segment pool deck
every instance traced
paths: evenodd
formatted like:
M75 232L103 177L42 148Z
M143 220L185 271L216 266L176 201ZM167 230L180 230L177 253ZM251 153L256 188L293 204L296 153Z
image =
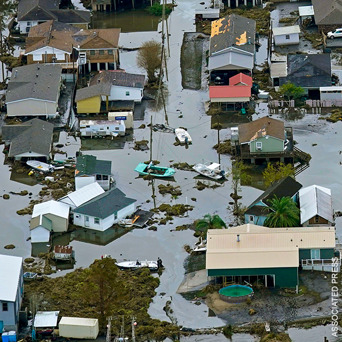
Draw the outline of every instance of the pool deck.
M187 274L186 274L184 278L177 291L177 293L185 293L195 291L200 289L204 287L209 284L209 282L206 269L198 271Z

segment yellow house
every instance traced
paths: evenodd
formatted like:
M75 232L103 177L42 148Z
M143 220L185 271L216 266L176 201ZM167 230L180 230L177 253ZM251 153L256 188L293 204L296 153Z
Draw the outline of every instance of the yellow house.
M83 88L77 90L76 95L75 101L77 106L77 114L88 114L100 113L102 96L106 97L107 101L106 102L106 107L108 107L108 97L110 94L110 84L98 84Z

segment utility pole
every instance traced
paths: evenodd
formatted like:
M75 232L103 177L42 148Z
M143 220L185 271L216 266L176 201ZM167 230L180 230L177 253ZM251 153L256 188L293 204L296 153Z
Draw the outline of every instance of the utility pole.
M136 317L132 316L132 342L136 342L135 335L135 324L136 326L135 318Z
M152 143L153 145L152 138L152 132L153 134L152 129L152 115L151 115L150 130L150 163L152 160Z
M107 322L107 327L106 342L110 342L111 340L111 323L112 317L108 317L107 319L108 323Z

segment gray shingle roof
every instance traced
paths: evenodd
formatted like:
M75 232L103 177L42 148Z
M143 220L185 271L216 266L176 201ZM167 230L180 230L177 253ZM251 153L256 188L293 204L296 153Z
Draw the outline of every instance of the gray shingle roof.
M43 10L41 9L49 10L53 9L57 9L59 8L60 0L20 0L18 6L18 14L17 16L19 21L24 20L30 20L30 19L34 20L38 17L35 15ZM39 18L42 20L45 18ZM47 19L51 19L53 18L49 18Z
M75 100L76 102L89 98L101 95L110 95L111 85L110 83L102 83L98 84L92 85L91 86L83 88L77 90Z
M70 24L72 23L76 24L77 23L89 23L90 21L90 11L83 11L71 9L62 9L58 10L50 10L51 13L55 16L57 21Z
M8 88L6 94L6 103L22 100L30 98L55 102L58 96L57 96L60 90L60 86L62 67L58 65L31 64L25 66L14 68L12 74L11 78L8 84Z
M14 138L12 139L9 151L9 157L14 157L17 155L31 151L45 156L49 156L50 151L51 147L53 130L54 124L50 123L36 118L31 120L31 125L24 131Z
M75 172L76 176L89 175L101 174L104 175L110 175L111 173L111 161L103 160L97 160L96 156L90 155L81 155L77 157L76 168Z
M127 198L123 192L116 188L115 189L111 189L89 201L74 210L75 213L83 214L102 219L106 218L133 203L137 201L135 199Z
M107 83L118 86L133 87L138 88L142 88L144 87L145 77L144 75L134 74L127 73L123 71L102 71L94 77L91 82L90 85L94 85L103 83Z
M252 19L247 18L235 14L231 14L227 16L219 19L212 22L211 27L210 50L210 54L223 50L230 47L234 47L242 50L254 53L255 47L256 21Z
M312 3L314 10L315 23L318 25L342 25L342 0L312 0Z

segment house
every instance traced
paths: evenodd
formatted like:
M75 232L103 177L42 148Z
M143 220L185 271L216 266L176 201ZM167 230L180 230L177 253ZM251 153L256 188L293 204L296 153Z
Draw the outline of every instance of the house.
M117 188L113 188L87 202L73 210L73 219L74 224L82 227L100 231L104 231L120 220L130 216L134 213L136 199L127 198L125 194Z
M246 103L250 101L251 94L251 90L253 83L252 77L242 73L240 73L229 78L229 85L209 85L209 95L211 103L218 103L226 105L226 110L230 103L235 109L235 104L238 104L241 108Z
M20 0L18 6L17 20L20 33L23 34L28 33L32 27L50 20L54 20L60 22L74 25L79 28L87 29L90 21L90 12L71 9L59 9L60 0Z
M316 185L313 185L308 187L302 188L299 192L300 214L300 222L302 226L306 227L329 226L334 225L333 211L332 206L331 190L327 188Z
M2 129L2 138L8 149L8 157L24 161L31 159L36 159L44 161L48 161L50 159L52 146L53 132L53 124L34 117L34 119L15 125L4 125Z
M224 83L222 84L227 84L230 77L238 73L242 72L250 76L254 67L255 45L256 23L254 20L237 15L233 14L219 19L211 23L211 31L208 68L211 73L211 80L214 81L218 76Z
M60 311L37 311L37 312L34 317L33 323L33 327L36 333L38 334L43 332L48 329L53 329L57 327L57 323L59 312Z
M96 182L105 190L109 189L111 185L111 161L103 160L98 160L96 156L90 155L79 155L76 162L75 177L75 186L76 190L78 190L85 186L90 184Z
M310 269L332 272L335 264L332 259L337 255L334 250L336 245L334 227L306 227L284 228L269 228L249 224L223 229L209 229L207 235L206 269L209 277L221 278L224 284L230 280L240 284L261 282L265 287L288 288L299 288L298 270L300 266ZM339 255L335 262L339 263Z
M320 100L323 101L342 101L342 86L332 86L328 87L321 87L319 88L320 96Z
M133 101L137 103L140 103L143 97L143 92L145 80L145 75L127 73L123 70L117 70L115 71L102 71L93 78L90 83L91 86L101 84L106 85L110 85L110 94L108 97L108 101L129 101ZM104 101L107 99L102 96L102 100Z
M94 12L99 11L103 12L104 11L112 11L112 0L91 0L91 5L92 9Z
M42 116L46 118L55 118L58 114L58 102L60 94L62 68L58 65L40 64L32 64L25 66L14 68L8 84L8 88L6 94L7 116L11 117L20 116Z
M268 214L272 211L269 206L269 201L275 197L279 198L285 197L289 197L296 203L298 203L298 192L302 186L302 185L293 179L293 178L289 176L277 181L273 184L251 204L248 207L244 215L246 224L249 223L261 226L263 226Z
M23 261L21 257L5 255L0 254L0 332L5 331L17 330L19 322L19 312L20 310L24 292L23 281Z
M298 8L300 20L300 23L303 24L304 22L305 21L310 20L308 21L313 22L314 20L314 10L312 5L310 6L299 6Z
M325 53L321 54L301 54L287 55L286 72L286 77L273 78L274 85L279 84L280 86L288 82L292 83L303 88L310 99L319 99L319 87L328 87L332 85L331 72L331 61L330 54Z
M75 191L70 193L62 198L58 199L58 202L64 203L68 205L70 207L71 211L85 203L98 196L104 193L105 192L101 186L96 182L89 184Z
M110 137L125 136L126 129L125 124L123 120L118 121L100 120L80 120L80 132L82 137L95 137L108 136Z
M340 0L327 0L323 1L319 0L312 0L312 4L314 11L314 16L315 22L318 27L319 31L323 31L326 33L335 29L342 27L342 8Z
M119 68L119 49L118 45L121 28L110 28L106 29L97 29L81 30L72 36L75 41L74 47L78 51L79 57L79 72L82 73L104 70L115 70Z
M293 25L295 26L274 27L272 30L274 41L275 46L277 46L294 45L299 44L299 40L300 26L298 25Z
M284 123L285 122L268 117L263 117L251 122L239 125L236 140L232 142L235 149L234 153L243 160L248 160L252 163L261 162L273 160L277 159L277 160L282 162L293 161L292 150L293 152L293 136L291 127L285 127Z
M50 232L65 232L68 230L69 220L69 213L70 209L69 206L63 203L52 200L40 203L35 205L33 208L32 218L30 223L31 235L31 242L48 242L50 238ZM49 238L46 240L47 236Z
M68 81L73 81L73 71L77 69L78 64L76 50L74 50L75 41L72 36L80 30L73 26L52 20L50 20L36 26L32 27L26 39L26 45L25 54L27 57L27 64L44 63L52 63L61 65L64 71L62 77Z

